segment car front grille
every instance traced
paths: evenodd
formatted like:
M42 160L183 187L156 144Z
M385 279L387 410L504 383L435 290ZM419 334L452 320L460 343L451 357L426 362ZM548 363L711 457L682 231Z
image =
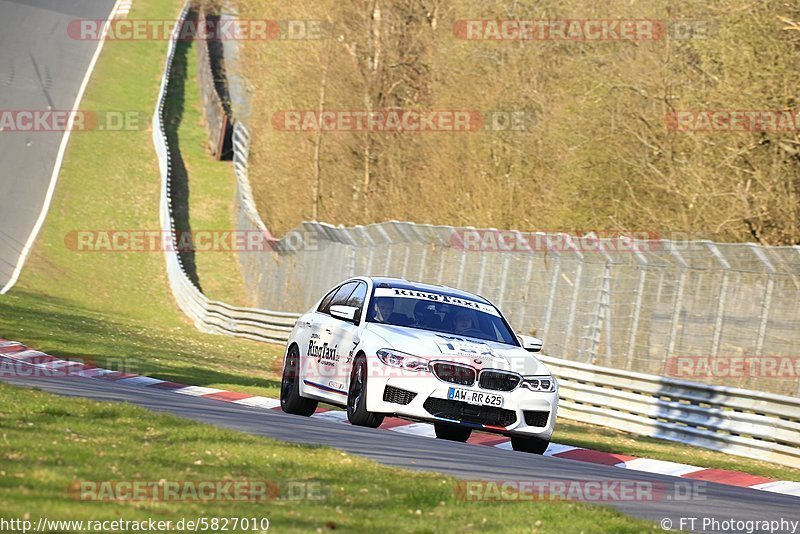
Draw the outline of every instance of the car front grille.
M392 386L386 386L383 395L383 400L386 402L394 403L402 405L407 405L416 397L417 393Z
M485 370L479 374L479 386L485 389L500 391L510 391L515 389L521 381L521 377L519 375L510 373Z
M428 398L423 405L425 409L434 416L466 422L507 427L515 423L517 419L516 412L496 407L472 405L464 402L437 398Z
M437 362L432 365L432 369L436 377L443 381L459 385L470 386L474 384L476 379L476 370L469 366L451 363Z
M549 415L549 411L524 411L524 418L527 425L537 427L543 427L547 426Z

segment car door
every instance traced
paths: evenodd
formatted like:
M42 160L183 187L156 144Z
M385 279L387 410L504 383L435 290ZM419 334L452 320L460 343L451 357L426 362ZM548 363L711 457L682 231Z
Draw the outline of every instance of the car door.
M347 306L358 308L355 321L339 321L338 328L334 335L333 343L335 343L342 355L342 358L338 360L337 365L336 382L346 391L349 383L350 371L355 354L356 349L360 341L361 324L363 323L362 318L366 313L365 308L365 301L367 296L368 288L366 282L360 282L348 298L343 304Z
M339 403L343 402L345 392L339 379L337 365L342 356L341 348L337 340L342 321L330 315L330 306L345 304L360 282L352 281L341 285L329 300L324 298L315 314L310 330L309 340L305 348L306 360L306 365L304 369L303 390L310 395L324 398Z
M327 310L333 297L338 290L340 286L336 286L327 293L320 301L316 309L310 311L299 318L297 323L299 327L294 336L294 340L298 345L300 349L300 354L304 359L307 354L307 348L312 335L315 323L321 318L321 310Z

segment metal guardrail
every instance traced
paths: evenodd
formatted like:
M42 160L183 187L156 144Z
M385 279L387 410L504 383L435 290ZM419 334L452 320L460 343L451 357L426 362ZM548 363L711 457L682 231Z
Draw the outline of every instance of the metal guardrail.
M205 332L238 336L260 341L273 342L285 342L298 314L231 306L221 302L209 300L191 281L187 275L177 250L177 242L171 200L171 182L172 156L167 141L164 118L164 112L170 73L172 68L178 33L188 13L188 8L184 8L180 15L169 44L167 63L160 87L157 107L152 120L154 145L157 153L162 184L160 195L160 222L162 231L172 236L173 250L164 251L169 282L173 294L181 310L193 320L198 329Z
M675 441L724 452L800 468L800 399L749 390L690 382L542 356L541 360L546 363L558 380L560 404L558 414L561 418L619 429L641 435Z
M731 454L765 460L800 469L800 399L749 390L688 382L545 356L540 356L559 381L560 418L610 427L642 435L690 444ZM190 281L176 252L166 250L165 257L170 287L179 306L201 331L277 343L285 342L298 314L232 306L208 299ZM158 157L162 181L160 209L162 231L171 232L175 244L175 229L170 200L171 157L164 128L163 112L175 45L174 39L170 42L167 66L162 80L157 109L153 118L153 139ZM238 223L250 225L254 230L267 232L253 202L247 174L249 136L245 126L237 121L234 131L234 167L237 180L237 211L245 220ZM186 13L185 9L176 27L176 33Z

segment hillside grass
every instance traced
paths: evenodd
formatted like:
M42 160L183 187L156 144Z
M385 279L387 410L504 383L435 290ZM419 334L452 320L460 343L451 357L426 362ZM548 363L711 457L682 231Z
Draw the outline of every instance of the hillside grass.
M252 86L252 154L250 174L261 215L276 236L311 218L344 226L394 220L439 224L582 234L589 231L629 234L644 232L682 240L687 238L780 245L800 244L800 140L796 132L694 133L668 130L666 115L677 110L779 110L797 113L799 101L795 73L800 66L800 6L780 1L716 0L700 3L684 0L538 1L534 3L476 0L412 0L390 3L315 0L290 4L273 0L238 0L243 18L324 21L334 28L324 39L255 40L244 42L244 71ZM524 132L495 130L461 133L286 132L271 123L278 111L319 110L467 110L479 112L514 111L528 113L532 122ZM521 41L464 40L454 37L454 23L466 19L490 20L507 19L656 19L668 32L662 39L635 41Z

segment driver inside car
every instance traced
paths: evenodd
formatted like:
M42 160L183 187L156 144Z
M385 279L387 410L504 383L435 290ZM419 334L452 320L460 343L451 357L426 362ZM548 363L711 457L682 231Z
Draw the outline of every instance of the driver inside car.
M392 315L394 305L393 298L376 298L373 308L373 316L376 322L385 323L389 322Z
M456 334L462 334L467 331L475 329L472 313L468 310L464 309L459 309L455 315L453 325L453 332Z

